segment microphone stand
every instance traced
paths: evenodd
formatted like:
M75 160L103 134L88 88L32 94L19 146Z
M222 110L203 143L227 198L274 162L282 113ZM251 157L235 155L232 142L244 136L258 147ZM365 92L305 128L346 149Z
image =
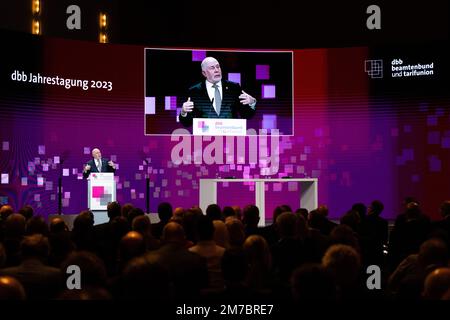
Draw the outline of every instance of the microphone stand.
M58 215L61 215L62 213L62 178L63 170L62 165L64 161L63 159L60 163L60 167L58 181Z
M147 171L145 176L146 176L146 213L149 214L150 212L150 176L148 170L148 163L147 159L144 159L144 160L146 164L146 171Z

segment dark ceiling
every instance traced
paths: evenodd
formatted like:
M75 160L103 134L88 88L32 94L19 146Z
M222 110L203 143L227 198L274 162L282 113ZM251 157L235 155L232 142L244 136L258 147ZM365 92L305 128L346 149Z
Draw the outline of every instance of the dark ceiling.
M322 1L302 1L272 0L250 1L246 0L208 1L201 0L187 1L156 1L90 0L42 0L42 35L94 41L98 40L98 13L105 10L109 16L109 41L114 43L197 47L290 48L349 46L382 44L448 41L449 27L449 1L426 1L416 2L399 0L395 1L334 1L329 3ZM31 32L31 0L1 1L0 8L0 28L24 32ZM366 29L366 8L373 3L381 7L382 29L373 31ZM81 8L82 30L67 30L66 25L67 14L65 9L74 3Z

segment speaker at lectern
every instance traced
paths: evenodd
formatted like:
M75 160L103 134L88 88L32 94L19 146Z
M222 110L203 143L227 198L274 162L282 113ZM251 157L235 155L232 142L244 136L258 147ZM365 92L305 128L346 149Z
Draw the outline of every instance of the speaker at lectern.
M116 185L114 177L114 173L91 172L88 178L88 208L92 211L99 210L106 211L108 203L116 201Z

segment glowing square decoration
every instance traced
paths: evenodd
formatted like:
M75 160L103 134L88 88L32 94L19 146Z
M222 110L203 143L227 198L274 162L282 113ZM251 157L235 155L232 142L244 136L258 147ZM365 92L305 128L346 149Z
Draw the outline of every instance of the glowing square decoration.
M177 101L177 97L175 96L166 96L165 99L165 110L176 110Z
M70 199L71 196L70 192L64 192L64 198L66 199Z
M7 141L3 141L2 146L2 150L5 151L9 151L9 142Z
M270 78L270 66L268 65L256 65L256 79L259 80L269 80Z
M154 114L156 113L155 102L155 97L145 97L145 114Z
M105 191L103 186L94 186L92 189L92 194L93 198L101 198L104 194Z
M44 155L45 153L45 146L43 145L39 145L38 148L38 154L40 155Z
M70 172L71 171L67 168L64 168L63 171L63 176L69 176Z
M261 95L263 99L271 99L276 98L276 86L274 85L263 84L262 87L262 95Z
M430 131L432 132L428 132L428 144L440 144L441 142L440 132L438 131Z
M62 201L62 206L65 208L69 206L70 201L71 200L67 198L63 198Z
M298 183L296 182L288 182L288 191L293 192L298 191Z
M206 58L206 51L197 50L193 50L192 53L192 61L200 61L198 62L204 61L202 60Z
M42 177L38 177L37 180L37 185L39 186L43 186L44 184L44 178Z
M442 139L441 146L442 148L446 149L450 148L450 137L446 137Z
M28 181L27 177L22 177L21 180L21 185L23 186L27 186L28 185Z
M241 84L241 73L228 73L228 80L233 82Z
M83 153L84 155L88 155L92 152L90 152L90 148L88 147L84 147L83 149Z
M440 172L442 168L442 162L437 156L433 155L431 156L430 156L428 160L429 160L429 170L432 172Z
M276 129L277 127L277 116L275 115L267 114L263 114L262 127L262 128L267 129Z
M8 184L9 182L9 174L5 173L4 175L2 172L1 177L1 184Z
M55 164L59 164L60 162L60 157L59 156L55 156L53 162Z
M276 192L281 192L282 190L282 183L274 183L273 186L273 191Z

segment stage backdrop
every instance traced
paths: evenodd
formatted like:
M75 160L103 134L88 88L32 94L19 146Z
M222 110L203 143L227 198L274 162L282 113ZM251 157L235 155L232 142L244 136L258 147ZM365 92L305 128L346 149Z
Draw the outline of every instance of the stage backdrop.
M182 128L177 119L183 93L166 93L160 86L144 86L150 75L153 83L183 84L200 79L200 58L214 53L217 48L183 48L191 58L186 69L161 66L146 71L146 46L112 45L38 37L2 31L2 45L0 69L0 202L12 204L16 209L28 203L44 216L58 212L57 186L60 175L63 188L63 213L77 213L87 207L87 183L80 174L94 147L100 148L104 157L116 162L117 199L123 204L129 202L145 209L145 177L150 177L150 211L154 212L161 201L188 208L199 203L199 179L221 177L251 178L266 177L311 177L319 180L319 203L329 205L331 218L339 218L356 202L368 203L377 198L385 204L384 217L392 219L398 214L404 197L415 196L430 215L437 218L438 206L450 195L450 144L447 48L439 45L379 48L346 48L285 50L287 59L282 62L241 60L242 50L238 48L225 50L222 68L224 78L244 81L258 100L256 121L258 129L280 129L283 135L263 135L241 138L204 137L157 135L162 123L170 123L173 130ZM266 196L268 217L277 205L288 204L297 210L299 186L295 184L271 183ZM224 184L219 189L219 205L245 205L253 202L253 185ZM166 113L159 124L157 116L146 122L151 105ZM271 51L271 48L258 48L250 51Z

